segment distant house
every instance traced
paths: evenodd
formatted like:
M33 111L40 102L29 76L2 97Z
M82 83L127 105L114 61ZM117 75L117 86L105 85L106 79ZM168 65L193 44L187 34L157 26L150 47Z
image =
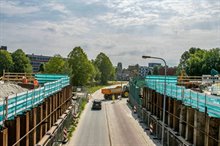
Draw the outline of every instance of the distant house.
M7 52L7 46L2 46L1 45L0 50L6 50Z
M39 71L41 64L47 63L50 59L52 57L48 56L38 55L30 54L25 55L30 59L30 62L32 66L33 70L34 73L39 72Z
M148 63L148 67L153 68L155 66L161 66L161 63Z
M148 75L150 71L150 68L146 66L139 66L139 76L144 77Z

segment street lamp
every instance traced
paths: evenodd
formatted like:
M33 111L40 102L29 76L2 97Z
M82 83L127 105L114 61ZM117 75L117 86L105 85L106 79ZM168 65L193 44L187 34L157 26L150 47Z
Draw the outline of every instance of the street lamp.
M146 56L142 56L143 59L153 58L154 59L158 59L163 61L165 65L165 73L163 74L165 74L164 89L164 94L163 109L163 118L162 121L163 119L162 126L162 145L164 145L164 135L165 121L165 116L166 102L166 83L167 69L166 61L162 58L158 57Z

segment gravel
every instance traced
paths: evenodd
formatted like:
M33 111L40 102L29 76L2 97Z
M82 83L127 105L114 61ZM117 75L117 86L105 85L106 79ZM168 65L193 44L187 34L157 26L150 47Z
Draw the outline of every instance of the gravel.
M1 99L10 95L23 92L29 90L24 88L23 88L15 84L9 83L5 83L1 81L0 82L0 102L1 100Z

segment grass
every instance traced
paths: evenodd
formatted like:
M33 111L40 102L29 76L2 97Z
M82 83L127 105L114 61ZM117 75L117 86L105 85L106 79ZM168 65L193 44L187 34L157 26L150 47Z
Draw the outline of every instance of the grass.
M87 105L87 99L83 98L80 106L80 110L79 114L81 114L81 113L85 108L86 103Z
M89 94L93 93L98 90L107 86L115 85L118 84L122 84L120 83L124 84L128 82L126 81L121 81L123 82L119 81L108 81L108 84L106 85L102 85L92 86L88 87L88 92Z
M129 82L127 81L108 81L109 86L110 85L123 84L127 84Z
M69 129L68 139L69 139L73 136L72 135L76 128L77 124L73 121Z
M79 122L75 122L79 119L75 119L75 121L73 121L69 129L68 139L70 139L71 138L73 133L75 130L77 126L77 123ZM84 98L83 98L80 105L79 110L79 117L77 118L80 118L80 116L83 111L84 110L87 103L87 100Z
M89 94L93 93L98 90L106 86L107 85L97 85L99 86L88 87L88 92Z

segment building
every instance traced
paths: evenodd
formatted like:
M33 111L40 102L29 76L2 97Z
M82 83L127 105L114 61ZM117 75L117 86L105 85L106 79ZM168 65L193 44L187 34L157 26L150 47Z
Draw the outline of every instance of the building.
M144 77L147 75L148 75L149 71L150 71L149 68L150 67L144 66L140 66L139 69L139 76Z
M129 77L134 77L139 75L139 65L137 64L135 65L129 65L128 68L129 73Z
M49 56L38 55L30 54L25 55L30 59L30 62L32 66L33 70L33 72L39 72L39 71L41 64L47 63L51 57Z
M120 61L117 65L116 72L116 76L117 80L122 80L122 63Z
M116 74L117 80L120 80L129 81L130 78L136 76L140 75L139 74L139 66L138 64L134 65L129 65L127 69L123 69L122 67L122 63L120 62L119 62L116 68Z
M151 69L152 68L155 66L161 66L161 63L148 63L148 65Z
M0 50L6 50L7 52L7 46L2 46L1 45Z

